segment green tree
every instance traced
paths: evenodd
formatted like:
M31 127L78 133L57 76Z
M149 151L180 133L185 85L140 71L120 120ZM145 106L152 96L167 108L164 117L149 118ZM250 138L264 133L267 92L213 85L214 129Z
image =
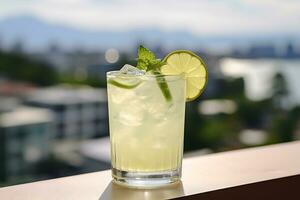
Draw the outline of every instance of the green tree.
M17 53L8 52L4 52L0 51L0 73L2 77L12 80L29 82L33 83L37 85L45 86L52 85L58 82L58 75L54 69L49 65L32 59L25 55Z
M284 77L281 73L276 73L273 79L272 86L273 97L273 101L276 107L280 108L281 107L282 107L283 100L288 94L287 82L286 81Z

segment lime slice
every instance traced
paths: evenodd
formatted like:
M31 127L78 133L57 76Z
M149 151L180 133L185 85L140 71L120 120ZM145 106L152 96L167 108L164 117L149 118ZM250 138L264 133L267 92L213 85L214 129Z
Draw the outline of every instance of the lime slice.
M132 89L136 87L141 84L142 80L136 78L132 78L128 79L129 78L116 77L118 78L112 78L108 80L108 83L117 87L125 89Z
M161 73L167 75L176 75L184 73L186 78L186 101L191 101L197 98L203 92L208 80L208 75L207 70L203 61L197 55L190 51L184 50L179 50L172 52L166 56L163 60L166 64L161 67Z

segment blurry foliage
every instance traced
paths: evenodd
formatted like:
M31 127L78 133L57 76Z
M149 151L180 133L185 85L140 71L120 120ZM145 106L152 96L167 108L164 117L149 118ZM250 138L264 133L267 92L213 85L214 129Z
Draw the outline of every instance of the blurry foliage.
M236 114L231 114L229 115L225 114L221 114L210 116L204 116L199 113L197 108L199 103L191 102L187 104L186 116L184 148L186 152L187 151L195 150L203 148L209 148L213 150L220 151L225 147L237 143L237 136L241 128L241 124L240 120Z
M297 128L298 123L300 123L300 107L298 106L293 108L289 110L284 109L283 102L288 94L287 84L285 79L283 75L279 73L274 75L272 86L273 84L273 95L272 102L273 108L272 112L273 114L271 123L268 131L272 134L268 142L273 143L286 142L294 140L294 135Z
M48 65L44 63L30 59L25 55L9 52L11 53L1 52L0 50L0 72L1 76L8 78L12 80L22 81L34 83L34 84L44 86L55 84L58 80L58 74Z
M234 100L235 102L240 101L238 104L238 112L230 115L225 114L221 114L210 116L204 116L200 114L198 110L198 106L202 99L202 97L192 102L187 103L186 113L185 134L185 151L196 150L196 149L207 148L218 151L231 144L237 143L237 136L242 127L242 124L247 123L247 118L249 117L246 113L244 117L238 116L246 111L249 101L247 101L244 95L244 82L242 78L236 79L219 79L217 82L218 86L221 88L217 95L210 98L217 99L225 99L223 98Z
M219 93L215 94L214 98L221 98L234 99L238 99L245 98L245 89L244 91L245 86L244 79L242 78L229 78L223 79L225 78L220 78L217 80L217 84L218 92Z
M273 118L270 128L269 132L271 133L271 137L269 141L271 143L286 142L294 140L294 135L298 125L300 122L300 108L299 106L292 109L288 112L284 111L280 111L276 113Z
M281 73L276 73L273 79L273 84L272 82L273 88L272 87L273 91L273 94L274 98L280 98L286 96L288 93L287 85L286 81L284 77Z
M247 147L239 141L238 137L240 132L245 129L256 129L268 131L268 139L265 144L285 142L291 141L295 139L295 132L300 121L300 107L296 107L290 110L288 110L281 108L280 103L286 96L288 93L285 79L282 74L276 74L273 81L273 96L267 99L256 101L249 100L245 95L244 84L244 80L240 78L221 79L217 80L218 87L220 88L217 94L208 98L217 99L229 99L234 101L237 106L237 111L232 114L219 114L211 116L207 116L201 115L198 111L198 104L202 101L203 97L201 97L195 101L187 103L186 113L185 134L185 151L194 150L204 148L209 148L216 151L228 150L228 147L233 148Z
M244 127L252 128L256 128L261 129L259 128L264 128L264 125L268 117L268 115L272 109L272 103L271 99L268 99L260 101L252 101L244 97L239 99L235 99L236 103L237 103L238 109L236 113L235 112L236 117L240 119L242 122Z
M231 142L226 140L230 139L234 140L237 132L236 131L238 127L236 127L234 121L232 121L232 117L222 114L219 115L214 117L208 118L205 121L205 125L200 128L198 135L198 140L205 141L208 146L212 149L219 150L225 146L223 145L228 143L226 142Z
M289 91L288 93L287 85L286 81L283 75L279 73L276 73L273 79L272 86L272 90L273 100L274 106L279 108L282 107L284 98L288 95Z
M8 52L4 52L0 50L0 78L5 78L14 81L28 82L34 84L38 86L49 86L61 83L66 83L76 85L87 85L95 87L106 87L106 79L100 76L99 73L87 72L87 77L83 79L78 79L71 70L64 73L58 73L54 67L44 62L39 61L35 60L24 54L22 54L22 51L15 49L14 51ZM137 60L132 59L128 54L122 54L119 59L117 63L110 64L109 68L114 67L116 71L126 64L136 65ZM100 68L104 66L94 66L97 68Z
M98 73L88 72L86 78L82 80L78 80L72 73L68 72L60 75L60 79L59 82L62 83L66 83L76 85L87 85L91 86L96 87L106 88L106 78L101 77L99 74L99 71ZM106 67L110 68L112 67L116 69L110 69L113 70L119 70L123 65L128 64L132 65L136 65L136 61L132 59L129 58L131 57L125 54L122 54L117 62ZM94 66L94 68L101 68L104 66L100 66L96 65L98 66Z
M98 76L89 76L85 79L83 80L79 80L73 77L75 76L68 74L62 74L64 75L60 75L60 79L59 82L62 83L66 83L74 85L87 85L95 87L105 87L106 83L106 81L97 77Z

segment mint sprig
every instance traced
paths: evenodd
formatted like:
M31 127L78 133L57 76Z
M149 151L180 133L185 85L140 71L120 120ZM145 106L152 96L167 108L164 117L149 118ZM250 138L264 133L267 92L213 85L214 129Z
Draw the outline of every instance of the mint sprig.
M138 57L137 68L140 68L138 69L149 71L149 69L148 69L152 63L156 60L155 55L155 54L148 49L144 47L141 45L140 47L139 45L138 53Z
M160 67L164 64L163 63L160 59L156 59L155 54L148 49L141 45L138 50L137 68L142 69L140 70L151 71L159 71Z
M161 66L164 65L164 61L163 63L160 59L156 59L155 54L148 49L141 45L138 50L137 67L139 69L144 70L148 72L149 71L154 74L157 75L157 74L161 74L160 71ZM164 77L158 77L160 76L156 77L156 78L158 85L162 92L164 97L169 103L172 99L172 97L167 83Z

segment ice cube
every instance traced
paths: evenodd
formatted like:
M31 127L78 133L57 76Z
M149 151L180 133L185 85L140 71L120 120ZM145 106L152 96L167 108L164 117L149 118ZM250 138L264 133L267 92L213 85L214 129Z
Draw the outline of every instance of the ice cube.
M130 101L135 98L136 98L136 94L135 94L134 90L125 90L121 88L115 87L111 87L110 90L110 96L113 103L118 105L121 104L125 104L125 103Z
M120 72L124 74L135 75L144 75L145 73L145 71L143 70L141 70L131 65L127 64L125 64L120 70Z
M129 108L121 110L120 112L118 118L119 116L119 122L127 126L140 126L142 124L144 117L144 113L142 108L141 107L133 106L126 106Z

